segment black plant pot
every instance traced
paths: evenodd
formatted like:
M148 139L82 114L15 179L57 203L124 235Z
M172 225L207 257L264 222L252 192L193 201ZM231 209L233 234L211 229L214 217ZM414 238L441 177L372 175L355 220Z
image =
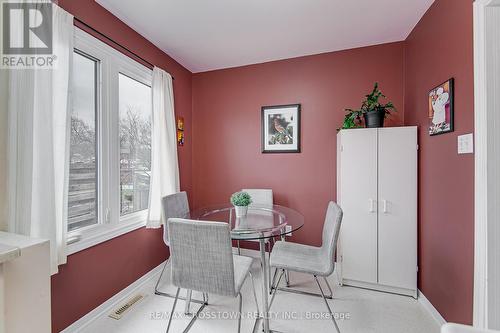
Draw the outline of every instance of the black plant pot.
M366 113L364 113L364 117L365 123L366 128L376 128L383 127L384 125L385 114L385 110L379 110L375 111L371 111Z

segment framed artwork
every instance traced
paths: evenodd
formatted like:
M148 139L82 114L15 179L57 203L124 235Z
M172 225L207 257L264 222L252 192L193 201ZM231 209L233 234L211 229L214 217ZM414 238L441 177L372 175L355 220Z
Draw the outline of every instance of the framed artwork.
M184 118L182 117L178 117L177 120L177 142L179 146L183 146L184 144Z
M262 153L300 153L300 104L268 106L262 107L262 123L261 125Z
M452 78L429 91L429 134L432 136L446 133L453 132L454 128L454 79Z
M183 146L184 144L184 131L182 131L178 130L177 133L177 141L179 146Z
M177 120L177 129L181 131L184 131L184 117L178 117Z

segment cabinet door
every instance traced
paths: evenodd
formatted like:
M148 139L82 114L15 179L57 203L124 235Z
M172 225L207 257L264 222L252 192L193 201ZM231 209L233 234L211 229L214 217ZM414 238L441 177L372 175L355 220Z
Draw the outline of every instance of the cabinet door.
M344 212L341 230L342 277L345 279L377 283L377 155L377 129L357 129L342 131L340 135L339 180L339 203Z
M378 250L379 256L378 260L379 264L379 284L415 290L417 274L417 145L416 127L405 127L403 128L385 128L379 129L378 164L379 181L378 186L379 212L379 228L378 232L379 242Z

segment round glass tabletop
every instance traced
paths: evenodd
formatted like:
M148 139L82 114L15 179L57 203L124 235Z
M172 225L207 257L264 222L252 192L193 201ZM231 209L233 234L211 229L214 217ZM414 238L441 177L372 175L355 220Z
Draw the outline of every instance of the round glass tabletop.
M253 205L249 206L246 216L237 218L235 212L235 208L230 204L221 204L202 208L190 212L190 219L210 221L227 222L231 225L231 238L237 240L249 240L262 239L280 236L288 234L301 228L304 224L304 217L296 211L290 208L278 205L267 206Z

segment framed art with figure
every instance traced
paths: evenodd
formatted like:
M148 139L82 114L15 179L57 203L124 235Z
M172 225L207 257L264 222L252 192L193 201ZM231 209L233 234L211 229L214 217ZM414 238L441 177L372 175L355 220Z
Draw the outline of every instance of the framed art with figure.
M453 132L454 128L454 79L451 78L430 91L429 96L429 134L432 136L446 133Z
M262 135L262 153L300 153L300 116L301 104L292 104L288 105L266 106L262 107Z

